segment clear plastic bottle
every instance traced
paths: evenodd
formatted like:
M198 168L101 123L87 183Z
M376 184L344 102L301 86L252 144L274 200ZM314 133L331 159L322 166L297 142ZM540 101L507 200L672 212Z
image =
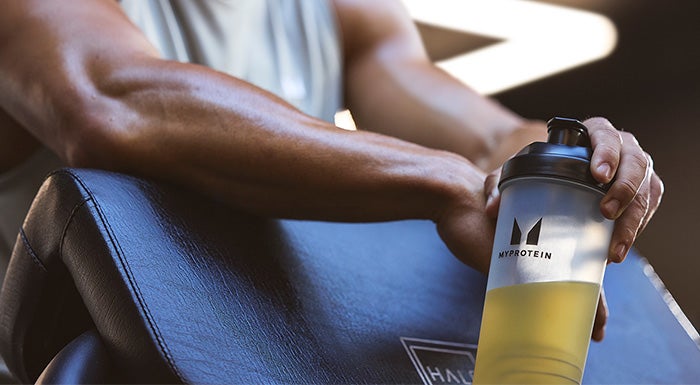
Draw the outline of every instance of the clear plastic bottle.
M579 384L582 378L600 289L605 269L613 222L604 218L598 207L607 187L595 181L590 172L590 142L585 126L575 119L555 118L549 121L549 138L547 143L537 142L529 145L504 165L500 182L501 200L490 269L474 377L474 384Z

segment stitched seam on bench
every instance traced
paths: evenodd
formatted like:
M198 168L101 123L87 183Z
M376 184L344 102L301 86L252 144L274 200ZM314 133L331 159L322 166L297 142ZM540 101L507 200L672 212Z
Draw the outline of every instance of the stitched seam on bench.
M123 256L123 250L117 239L113 236L114 232L110 224L106 220L104 215L92 192L82 180L79 176L69 170L63 171L72 176L88 194L93 203L103 225L107 228L107 232L109 239L118 255L120 262L125 270L129 283L134 291L148 323L168 364L180 381L184 383L183 377L173 361L172 356L166 343L157 325L153 319L153 317L144 299L141 291L133 276L130 266Z
M47 272L47 269L43 262L39 259L36 253L30 244L27 238L23 228L21 228L19 233L26 251L30 256L33 262L45 272Z
M70 214L63 227L61 234L59 246L58 250L59 256L63 261L63 250L64 242L68 228L74 217L80 208L81 208L89 201L93 199L89 196L88 198L84 198L77 204L72 209Z

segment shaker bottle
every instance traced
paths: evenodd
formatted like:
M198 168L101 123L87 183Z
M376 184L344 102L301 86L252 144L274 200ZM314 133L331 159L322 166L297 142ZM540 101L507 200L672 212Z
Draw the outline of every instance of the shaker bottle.
M614 222L602 216L598 206L608 187L597 182L590 173L590 160L592 152L586 127L576 119L554 118L548 122L549 141L532 143L503 165L499 186L501 199L489 274L475 369L474 384L546 384L580 384L582 378Z

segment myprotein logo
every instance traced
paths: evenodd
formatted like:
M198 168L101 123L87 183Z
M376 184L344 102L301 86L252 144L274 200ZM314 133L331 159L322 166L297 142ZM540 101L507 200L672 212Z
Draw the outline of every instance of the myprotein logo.
M518 248L513 248L506 250L498 251L498 258L517 257L530 257L548 259L552 259L552 253L538 248L534 248L530 246L538 246L539 242L543 218L541 218L527 231L524 241L523 238L523 233L519 224L514 217L510 243L511 246L518 246Z
M538 245L540 233L542 218L540 218L534 226L528 231L526 241L526 245ZM522 241L522 233L516 218L514 218L510 244L513 245L519 245Z

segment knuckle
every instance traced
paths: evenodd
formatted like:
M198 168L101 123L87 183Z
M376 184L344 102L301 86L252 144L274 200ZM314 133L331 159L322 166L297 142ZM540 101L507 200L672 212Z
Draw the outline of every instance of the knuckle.
M629 245L633 243L637 234L637 230L638 230L641 224L641 220L632 220L631 218L627 218L623 223L619 223L616 229L615 233L615 238Z
M583 122L589 130L589 134L593 139L606 137L609 140L614 140L622 143L622 138L619 131L615 129L613 125L606 119L601 117L596 117L588 119Z
M649 159L645 154L644 152L636 152L632 154L629 156L633 166L634 166L645 171L646 174L646 171L649 166Z
M636 195L639 189L639 186L628 179L621 179L616 182L616 191L620 194L625 197L629 200Z
M605 160L612 163L616 167L619 163L620 159L620 155L619 146L609 141L600 141L600 143L595 147L593 155L595 159L600 160Z
M599 129L591 132L591 137L598 139L599 145L607 144L612 146L613 144L618 146L622 144L624 141L620 133L613 129Z
M484 185L485 191L486 189L489 194L493 189L497 188L499 179L498 176L492 175L490 175L486 177Z
M662 180L655 173L652 177L651 182L651 188L653 189L654 193L654 194L659 196L659 200L664 194L665 190L665 186Z
M596 147L596 150L610 156L618 156L618 148L615 144L608 142L603 142Z
M638 140L632 133L628 132L619 132L619 134L624 144L630 144L639 147L640 145Z
M597 116L586 119L584 122L585 125L590 126L612 128L614 129L613 126L610 121L606 118L598 116Z
M665 187L663 183L659 177L653 174L650 183L650 201L653 201L654 207L658 207L660 204L665 191Z
M650 207L650 198L648 194L637 194L637 195L631 204L633 206L632 209L637 212L635 216L641 220L646 214Z
M625 226L622 232L621 237L624 243L628 244L626 245L631 245L634 241L635 237L637 233L637 229L639 228L639 223L635 223L637 224L630 224L627 226Z

